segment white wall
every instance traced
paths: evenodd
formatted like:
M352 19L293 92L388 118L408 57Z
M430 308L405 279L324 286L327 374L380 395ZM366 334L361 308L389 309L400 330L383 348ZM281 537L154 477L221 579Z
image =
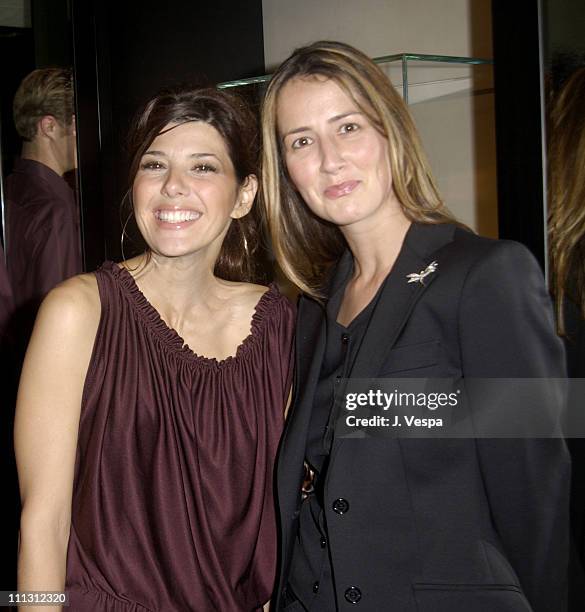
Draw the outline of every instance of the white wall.
M321 39L341 40L357 47L374 57L406 52L491 58L491 1L484 0L263 0L265 63L270 72L297 47ZM464 222L485 235L497 236L494 106L490 77L484 68L467 72L467 83L459 92L448 93L445 87L433 86L435 93L410 106L416 121L442 193L449 208ZM429 70L412 64L409 81L429 81ZM449 80L449 76L441 75L438 80Z
M321 39L341 40L358 47L373 57L402 52L412 52L467 56L480 53L491 55L490 28L490 0L263 0L264 38L266 64L269 69L286 58L294 47ZM472 21L482 21L485 25L485 35L480 37L475 35L477 30L469 26Z

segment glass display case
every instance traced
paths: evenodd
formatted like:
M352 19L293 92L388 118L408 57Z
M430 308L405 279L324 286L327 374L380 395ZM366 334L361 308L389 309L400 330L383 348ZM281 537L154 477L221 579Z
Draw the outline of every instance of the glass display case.
M416 123L440 190L447 205L460 220L483 235L498 237L493 69L493 63L490 59L406 53L373 58L389 78L409 106ZM217 86L223 89L236 88L258 111L270 74L222 83Z
M472 78L480 76L489 80L489 88L493 86L491 75L492 60L479 58L439 55L400 53L372 59L386 72L394 85L401 91L404 100L409 104L412 88L419 88L423 86L427 91L427 96L432 89L458 91L469 87ZM260 100L271 75L268 74L249 78L229 81L218 84L219 89L239 88L239 92L253 92ZM489 67L489 69L473 74L472 68L478 66ZM487 81L482 85L488 85Z

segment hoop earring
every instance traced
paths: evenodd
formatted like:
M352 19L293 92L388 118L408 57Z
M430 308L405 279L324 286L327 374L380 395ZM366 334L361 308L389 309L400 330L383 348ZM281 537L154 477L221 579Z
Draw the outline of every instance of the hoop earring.
M150 261L152 253L148 247L144 252L145 261L139 262L135 268L128 267L125 262L126 258L124 250L124 242L126 235L127 237L126 230L127 226L134 214L134 206L133 206L131 190L128 190L122 199L121 208L123 208L126 198L128 198L130 211L123 225L120 242L120 246L122 258L122 262L124 262L124 267L131 272L137 271L142 266L146 267Z
M237 231L240 235L241 239L241 244L243 244L244 249L247 259L250 255L248 241L246 235L245 227L242 221L242 218L237 218L232 221L232 227L235 222L237 227Z
M124 241L126 233L126 229L128 224L134 213L133 214L133 209L131 209L130 213L129 213L123 226L122 231L120 242L121 252L122 256L122 260L125 261L126 259L124 251Z

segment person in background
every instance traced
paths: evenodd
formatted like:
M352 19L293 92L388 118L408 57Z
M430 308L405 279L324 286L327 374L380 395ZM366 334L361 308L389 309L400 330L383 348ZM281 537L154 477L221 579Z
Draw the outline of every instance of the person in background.
M22 140L21 157L15 161L12 172L4 180L6 273L11 287L11 298L4 298L4 306L11 308L3 313L5 334L1 354L4 388L2 413L4 417L0 425L6 436L12 436L17 385L24 356L41 300L58 283L82 271L78 209L73 190L62 176L76 168L76 142L72 72L66 68L37 69L24 78L17 91L13 103L13 117L17 132ZM12 440L9 444L3 445L5 456L4 464L8 495L5 505L16 520L10 521L10 536L13 542L19 512ZM17 583L13 547L7 546L11 571L6 573L6 579Z
M558 331L565 343L567 357L568 375L572 378L585 378L585 104L585 66L576 70L566 81L552 103L548 129L549 138L548 161L549 223L549 248L551 279L551 291L555 299ZM572 458L571 518L572 532L572 558L570 578L570 610L577 612L585 609L585 440L577 437L567 439ZM571 397L570 406L582 409L583 397Z
M565 603L568 550L569 457L563 439L494 439L487 437L417 439L369 437L361 431L344 437L334 409L351 379L408 378L464 380L471 379L529 378L542 389L565 375L563 347L555 332L551 304L538 263L522 244L479 237L454 222L438 194L409 111L385 74L365 54L343 43L323 41L297 50L277 69L267 89L263 110L263 195L278 263L291 281L303 292L298 308L294 394L279 452L276 482L280 521L281 551L276 610L330 612L341 610L420 612L561 612ZM528 406L546 418L547 433L558 436L559 400Z
M0 541L4 542L0 555L0 565L3 569L2 576L4 588L15 590L16 582L15 552L17 545L18 521L19 510L18 492L13 443L14 410L18 377L18 361L14 357L16 349L16 334L12 319L14 315L14 304L11 287L5 263L4 252L0 244L0 371L2 371L2 394L0 398L0 479L4 488L3 501L4 513L0 531Z
M269 600L274 583L277 545L272 486L273 464L290 387L294 308L275 288L256 284L259 227L253 208L257 187L257 134L254 118L239 99L212 88L162 93L149 102L131 130L130 196L135 220L149 251L122 263L106 262L96 273L73 277L53 290L42 304L25 360L17 401L15 444L22 502L18 577L20 590L67 590L72 611L247 612L261 608Z
M64 178L64 174L76 168L76 139L73 79L69 68L47 68L35 70L24 78L15 95L13 106L13 115L16 129L23 141L21 157L16 160L12 173L6 179L5 187L7 238L6 250L8 271L11 283L20 333L28 340L39 304L47 293L60 282L82 271L79 214L74 192Z
M4 251L0 244L0 344L2 344L7 332L10 319L13 313L13 300L12 291L6 267Z

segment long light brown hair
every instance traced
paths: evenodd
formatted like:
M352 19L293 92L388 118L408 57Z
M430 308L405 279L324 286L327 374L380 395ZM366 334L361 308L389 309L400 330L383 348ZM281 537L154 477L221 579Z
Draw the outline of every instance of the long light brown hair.
M556 308L559 333L565 334L563 311L565 301L568 297L578 304L585 318L585 102L585 67L581 67L569 78L554 103L550 118L549 171L549 251L551 275L551 290L556 299Z
M267 89L262 112L262 185L261 196L271 234L275 256L285 276L301 290L313 296L319 296L324 273L340 256L346 245L339 228L316 217L304 203L288 175L283 158L282 144L277 127L277 106L279 94L286 83L292 79L319 76L335 81L355 103L373 125L388 141L389 158L394 191L406 217L412 221L433 224L455 221L441 200L413 121L405 104L381 69L361 51L341 42L319 41L295 51L275 72Z

